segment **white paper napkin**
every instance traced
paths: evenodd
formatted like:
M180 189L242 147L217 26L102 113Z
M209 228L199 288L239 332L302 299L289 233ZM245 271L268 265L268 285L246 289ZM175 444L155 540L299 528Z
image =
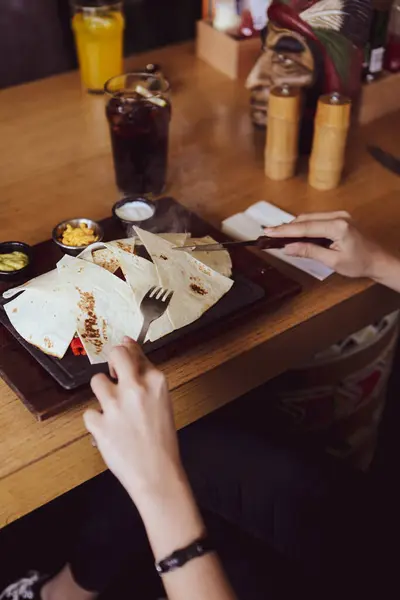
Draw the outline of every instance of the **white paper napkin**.
M248 208L245 212L236 214L226 219L222 223L222 231L232 238L240 240L254 239L263 233L260 229L260 225L271 226L275 226L285 223L291 222L295 217L270 203L265 201L260 201ZM333 270L319 262L311 259L291 257L287 255L280 249L265 250L271 254L322 281L332 274Z

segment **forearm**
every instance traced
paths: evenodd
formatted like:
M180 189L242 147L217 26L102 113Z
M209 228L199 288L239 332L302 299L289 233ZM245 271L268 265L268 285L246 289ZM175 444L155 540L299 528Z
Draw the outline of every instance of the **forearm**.
M156 562L160 561L170 555L176 550L184 548L205 534L205 525L196 504L190 487L183 472L168 485L160 496L143 498L137 505L143 520ZM216 553L211 553L191 560L181 567L164 575L163 580L169 600L205 600L233 600L235 596L226 578Z
M375 258L371 275L371 277L374 281L392 289L397 292L400 292L400 259L394 255L382 250Z

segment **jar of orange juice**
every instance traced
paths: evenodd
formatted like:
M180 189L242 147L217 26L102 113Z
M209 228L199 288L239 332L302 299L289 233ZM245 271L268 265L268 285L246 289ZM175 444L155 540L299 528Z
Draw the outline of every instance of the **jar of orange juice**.
M75 38L82 81L84 87L91 93L102 93L107 80L123 72L123 33L125 21L122 11L122 0L72 0L73 9L72 26Z

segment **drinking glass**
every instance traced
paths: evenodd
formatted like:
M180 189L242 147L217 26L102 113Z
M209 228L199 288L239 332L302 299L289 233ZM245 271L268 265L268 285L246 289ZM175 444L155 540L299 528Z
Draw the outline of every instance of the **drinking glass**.
M72 0L73 15L72 22L79 62L82 82L85 88L91 93L103 93L105 84L108 79L123 72L123 43L124 17L122 11L122 0Z
M117 186L123 195L139 194L137 195L152 194L157 195L163 192L166 183L168 152L169 124L171 116L170 89L168 81L160 74L144 72L133 72L110 79L105 86L107 100L106 113L109 124Z

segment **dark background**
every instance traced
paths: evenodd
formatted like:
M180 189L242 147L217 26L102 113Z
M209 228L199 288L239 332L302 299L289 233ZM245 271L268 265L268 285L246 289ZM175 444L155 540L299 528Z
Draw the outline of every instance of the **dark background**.
M70 9L69 0L1 0L0 13L0 89L76 68L76 57L70 23ZM126 29L125 34L125 56L134 53L194 38L196 20L201 16L201 0L125 0Z

